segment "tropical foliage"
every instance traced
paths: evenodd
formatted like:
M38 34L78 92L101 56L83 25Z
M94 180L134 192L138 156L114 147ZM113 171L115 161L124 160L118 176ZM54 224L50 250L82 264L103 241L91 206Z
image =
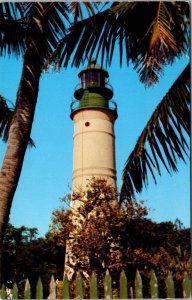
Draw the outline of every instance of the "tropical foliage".
M101 12L94 14L93 6L89 2L84 4L88 12L88 17L80 21L83 11L79 3L56 2L52 3L0 3L0 54L8 54L23 55L23 70L14 111L11 118L6 112L0 120L1 130L0 134L4 137L9 132L7 141L8 145L0 176L0 200L2 215L0 226L3 235L7 222L12 201L18 182L22 167L26 149L29 142L38 93L40 76L43 68L48 68L50 64L54 64L58 67L67 67L72 60L72 65L78 66L88 58L95 56L108 66L112 63L115 48L119 50L120 65L126 58L127 65L132 64L142 82L148 86L157 82L167 64L173 64L176 58L189 54L189 4L185 2L162 1L154 2L118 2L95 4L100 7ZM143 186L148 184L148 177L149 171L155 180L155 169L160 175L160 161L165 166L168 172L176 170L177 158L183 159L187 149L187 142L186 137L189 133L189 65L169 90L152 116L140 137L135 148L128 159L123 174L122 199L134 197L135 191L140 192ZM150 151L145 147L148 142ZM74 18L69 17L74 13Z
M163 71L163 67L168 64L172 64L177 58L184 54L189 54L189 5L185 2L170 2L159 1L155 2L112 2L110 8L89 18L74 24L69 31L69 34L61 40L59 45L53 55L52 60L56 57L59 61L59 66L67 66L72 55L72 65L79 66L81 62L95 55L97 59L101 54L101 61L107 65L111 65L115 47L118 47L120 60L121 65L125 54L127 63L133 63L134 67L138 73L140 80L145 84L150 85L157 82L159 77Z
M81 271L86 281L94 270L97 275L101 283L106 270L110 270L114 282L118 283L120 272L124 269L128 278L129 286L133 286L134 278L137 268L143 276L145 283L149 280L151 269L155 270L160 282L161 297L165 297L165 288L164 284L168 270L172 271L178 282L177 289L177 294L182 297L181 290L181 285L184 272L190 272L190 230L178 225L178 221L174 224L170 222L156 223L146 218L147 213L147 209L144 204L133 201L122 208L116 201L118 192L103 179L95 180L93 179L88 182L87 191L81 191L73 193L72 197L72 201L81 203L76 209L64 210L64 208L53 211L53 218L50 232L50 236L57 245L67 246L67 254L65 264L65 273L70 277L69 268L73 270L72 282L76 277L76 270ZM149 297L146 289L145 291L145 297ZM62 200L66 203L66 197ZM87 198L85 201L85 194Z
M52 273L57 278L61 279L63 274L63 266L64 260L63 251L63 247L56 245L49 239L48 235L44 238L38 236L38 232L37 228L28 228L24 226L17 228L10 224L8 224L4 241L3 240L2 253L1 284L3 283L6 287L12 288L15 281L19 289L19 298L24 298L20 291L23 291L26 278L29 278L31 285L32 298L35 298L35 289L38 278L41 277L44 284L45 299L49 291L49 283Z
M89 192L89 200L90 206L81 207L80 214L85 222L85 226L77 231L74 237L76 242L73 246L74 259L77 261L77 265L84 274L87 269L89 274L94 270L100 278L107 268L109 268L114 281L119 275L123 267L127 275L129 286L133 286L133 282L136 270L139 269L143 279L144 287L144 294L147 298L148 289L144 285L149 283L150 273L151 269L154 269L158 278L161 296L165 298L165 288L164 284L168 269L172 272L176 285L176 293L177 297L182 297L181 291L182 291L181 285L183 278L184 270L190 275L190 229L185 229L180 221L176 219L175 224L168 222L156 223L146 218L146 210L145 206L135 202L134 207L129 204L128 209L124 206L124 209L116 210L117 206L112 205L111 199L116 198L116 191L108 185L101 179L98 187L98 182L92 182L93 190ZM53 212L53 221L51 225L51 230L43 237L38 237L38 232L37 228L28 228L24 226L17 228L10 224L8 225L1 251L2 258L1 281L6 286L12 288L13 282L16 282L19 289L19 297L23 297L22 293L26 278L29 278L31 285L32 298L35 298L35 288L39 275L42 279L44 288L44 299L48 294L51 275L62 281L63 277L64 263L64 254L66 246L66 241L73 226L69 220L69 211L59 209ZM89 211L95 207L94 213ZM84 255L89 257L89 264L87 259ZM66 197L62 200L66 202ZM95 206L95 202L100 204Z
M9 108L7 104L8 100L7 102L1 95L0 97L0 137L6 142L8 137L9 127L10 129L10 124L13 114L13 109Z

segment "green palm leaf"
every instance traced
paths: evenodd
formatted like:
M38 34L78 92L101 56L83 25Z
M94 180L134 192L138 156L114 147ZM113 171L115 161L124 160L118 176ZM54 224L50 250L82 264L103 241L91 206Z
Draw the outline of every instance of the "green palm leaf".
M100 4L96 2L77 2L72 2L70 3L69 4L69 8L70 14L71 12L74 17L74 22L77 22L78 19L82 20L84 18L84 14L87 13L89 17L90 17L95 14Z
M7 141L9 129L13 114L13 109L9 108L5 99L0 94L0 138L2 138L5 142Z
M0 51L1 55L9 54L14 54L17 56L22 55L26 47L26 38L28 34L29 24L31 24L34 14L34 10L39 10L35 2L33 3L12 3L9 5L6 3L0 3ZM66 31L66 27L70 25L69 18L69 11L68 4L64 2L57 2L53 3L46 3L42 4L43 8L43 18L47 21L46 32L46 52L48 58L57 45L59 40L65 36Z
M0 15L4 17L4 18L13 19L19 19L23 17L24 10L23 9L23 5L22 5L19 3L3 2L2 2L0 6Z
M101 54L101 64L105 61L107 66L111 64L115 46L119 50L120 64L122 63L124 54L126 55L127 63L132 62L135 69L138 73L140 80L147 85L157 82L159 77L163 72L164 65L173 63L176 57L180 57L184 53L188 53L189 49L189 4L186 2L140 2L136 3L130 2L121 2L123 3L114 2L110 8L89 18L76 23L70 28L68 34L60 42L51 59L59 58L59 66L67 67L72 56L72 65L78 66L88 58L89 60L93 55L97 59Z
M80 3L76 2L65 3L65 4L58 2L59 3L54 3L54 8L55 10L59 10L61 15L65 13L64 17L66 21L65 23L64 21L65 26L66 27L61 30L62 26L61 22L63 22L63 19L60 20L58 28L60 27L60 32L57 32L57 30L52 31L50 27L47 31L49 46L51 40L53 44L49 47L49 51L47 51L47 54L46 59L44 64L44 68L47 69L50 65L54 67L58 70L59 67L60 69L60 60L59 56L62 56L62 53L60 51L65 43L65 39L67 31L68 25L72 23L77 23L77 19L82 18L85 12L89 15L87 16L95 15L95 11L96 12L99 5L98 3L88 3L84 2ZM55 35L55 32L60 33L57 35L57 39L54 40L53 36ZM58 23L59 17L55 15L55 21L57 21ZM67 5L67 8L64 8L63 5ZM74 17L70 18L70 13ZM51 12L51 17L53 16L53 12ZM85 9L83 11L83 5ZM53 23L52 20L51 23Z
M0 95L0 138L5 142L7 142L9 131L12 119L14 112L14 108L12 108L8 107L6 99ZM35 147L35 143L34 142L30 137L29 142L29 146L31 147Z
M25 23L23 17L24 11L22 6L18 3L0 3L0 55L4 55L6 53L9 55L13 53L17 56L18 56L23 52L24 48L24 41L26 33L25 27Z
M190 65L187 66L182 73L174 83L155 110L139 138L134 149L131 153L125 165L123 172L123 182L121 190L121 202L125 199L131 200L135 196L135 192L139 193L142 191L143 187L148 185L148 175L151 174L156 183L156 174L161 175L160 162L161 162L169 173L177 171L177 160L180 159L185 161L185 156L188 155L188 145L186 139L187 135L190 135Z

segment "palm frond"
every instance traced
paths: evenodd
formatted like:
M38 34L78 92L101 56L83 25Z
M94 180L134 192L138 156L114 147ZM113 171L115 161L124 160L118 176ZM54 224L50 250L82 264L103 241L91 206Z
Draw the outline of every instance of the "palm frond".
M26 38L28 35L28 30L30 30L32 22L36 20L33 17L35 13L42 14L42 17L47 25L45 34L46 44L46 55L45 59L50 56L53 50L57 45L60 39L64 37L66 33L66 28L70 25L69 14L69 8L67 2L41 3L36 3L34 2L30 3L12 3L11 9L8 5L0 4L0 54L15 54L18 56L23 53L26 46ZM22 14L16 13L20 7Z
M81 20L86 17L84 17L85 13L90 17L95 14L98 10L99 6L103 5L101 4L103 3L91 2L75 2L73 1L69 3L69 8L70 14L71 12L73 17L75 24L79 18Z
M0 15L3 16L8 19L19 19L23 18L24 14L23 4L19 3L3 2L1 3L0 4Z
M56 49L50 57L48 61L49 63L54 62L54 60L58 61L58 67L67 67L70 60L73 55L72 65L78 66L88 58L91 58L94 52L97 48L99 55L100 44L102 39L106 37L100 34L103 32L105 27L107 27L107 18L112 19L108 15L108 10L104 11L89 18L78 22L73 25L69 30L68 34L62 39L60 41Z
M154 21L153 28L152 32L149 46L150 50L160 47L157 45L161 42L163 50L161 51L165 52L166 50L166 45L168 45L176 52L178 51L177 47L176 42L171 31L171 26L173 22L172 17L170 13L167 9L165 3L160 1L158 4L157 15L155 20ZM167 19L169 19L169 23L168 21Z
M24 41L26 34L25 28L22 21L10 20L9 22L8 20L1 22L1 19L0 21L0 32L1 30L0 39L0 55L6 55L4 54L12 55L13 53L17 56L16 57L20 56L23 52L25 48L25 44ZM14 31L14 36L13 34Z
M67 67L68 63L72 60L72 65L78 66L87 59L89 59L93 56L98 58L101 53L101 65L105 61L107 66L111 64L115 46L119 50L120 64L122 63L124 55L126 55L127 63L132 62L136 71L137 71L141 82L149 85L157 82L159 77L163 72L164 65L173 63L176 58L189 51L189 41L188 37L189 33L189 4L186 2L125 2L120 3L114 2L110 8L87 19L77 22L69 29L69 33L60 42L58 47L50 59L59 58L59 66Z
M26 4L25 9L25 18L27 25L27 29L31 31L31 24L35 24L34 29L35 31L36 26L44 26L45 32L44 40L46 41L46 45L41 47L46 47L46 55L44 59L50 55L60 39L65 35L66 31L66 27L70 24L69 18L69 14L68 3L64 2L44 3L36 2ZM42 21L43 22L36 23L36 15L39 15ZM38 29L42 32L42 27Z
M18 56L23 53L24 47L24 41L26 34L26 28L24 18L24 11L21 4L19 3L0 3L0 55L2 55L6 54L10 55L14 53L17 57Z
M34 140L31 138L29 138L28 146L32 148L33 147L37 148L36 147Z
M188 22L189 18L188 6L185 2L184 6L180 3L167 2L159 1L157 5L155 17L150 26L144 38L144 45L146 41L148 45L148 49L145 49L143 53L136 63L134 68L136 69L139 75L140 81L144 83L149 86L153 83L158 82L158 79L163 72L163 68L167 63L172 64L176 57L180 57L184 53L189 53L189 45L190 45L188 36L189 26Z
M139 138L134 149L131 153L125 165L122 178L123 182L121 190L121 201L126 199L130 200L135 197L135 192L139 193L142 191L143 187L148 185L148 177L150 172L156 184L156 174L161 175L160 163L165 167L168 173L176 172L178 159L185 161L185 158L188 153L187 135L190 136L190 65L187 65L183 72L177 79L162 100L155 110Z
M63 46L65 45L66 41L66 31L63 30L60 34L60 40L55 43L54 42L54 47L50 48L55 50L53 52L49 51L48 50L49 57L48 55L47 60L44 65L44 69L48 69L50 65L58 70L61 66L61 63L62 59L60 59L60 56L64 57L63 56ZM89 16L94 15L95 17L95 12L96 12L100 4L101 3L92 3L84 2L80 3L76 2L72 2L68 4L68 14L72 13L74 19L72 23L77 23L77 19L79 18L83 18L83 10L85 14L85 10ZM70 20L66 18L69 23ZM50 30L49 35L52 34ZM85 9L83 9L82 5L83 7L84 5ZM48 40L51 41L50 37Z
M8 138L9 131L12 119L14 112L14 111L13 104L11 109L7 104L7 102L5 98L0 95L0 138L5 142L7 142ZM35 144L35 142L30 138L28 143L30 147L36 147Z
M59 40L66 35L66 29L70 23L69 16L69 9L67 3L63 2L53 2L51 8L49 3L46 3L46 18L48 22L47 25L46 30L46 34L47 48L45 60L50 56L58 44Z
M7 102L0 94L0 138L5 142L7 141L8 135L9 130L11 121L13 116L13 109L8 107Z

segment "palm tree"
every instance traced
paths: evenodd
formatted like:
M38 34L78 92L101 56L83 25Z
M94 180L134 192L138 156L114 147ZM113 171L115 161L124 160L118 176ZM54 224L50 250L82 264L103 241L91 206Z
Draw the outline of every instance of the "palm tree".
M70 29L69 33L61 40L57 48L51 56L50 60L58 59L59 67L67 66L72 55L72 65L79 66L80 62L90 58L94 55L97 59L101 55L101 63L106 62L106 66L111 64L115 47L119 47L120 66L122 63L124 55L126 56L127 64L132 63L139 76L140 81L149 87L153 84L157 83L159 78L163 73L164 66L168 64L173 64L176 58L180 58L183 55L189 55L189 35L190 31L189 24L189 5L187 2L161 1L153 2L113 2L108 9L92 17L74 24ZM152 115L138 140L134 149L128 158L123 171L123 182L121 190L121 201L135 197L135 192L141 192L144 185L148 186L148 174L151 173L154 180L156 183L156 172L161 176L160 161L168 172L177 171L177 159L185 160L188 148L186 136L190 134L190 66L188 65L170 88Z
M0 97L0 133L7 142L7 147L0 175L0 238L3 238L8 220L13 197L17 187L27 147L30 137L35 111L38 94L40 77L45 63L55 48L59 40L65 36L67 27L70 23L70 15L73 14L76 22L82 13L80 4L76 3L57 2L49 3L34 2L32 3L0 3L0 48L1 54L10 54L14 53L16 56L23 55L23 67L14 110L8 107L4 98ZM84 3L89 14L92 14L94 10L90 3Z
M37 98L40 77L43 67L56 61L58 67L66 67L69 63L69 59L73 57L72 64L78 67L81 62L95 54L96 58L101 54L101 62L106 61L106 65L110 65L113 57L114 47L119 45L120 65L125 52L128 65L131 61L142 82L148 86L157 82L166 64L172 64L176 58L187 52L189 47L189 5L185 2L157 2L115 2L106 4L108 8L95 15L78 22L78 16L81 16L82 12L77 4L57 3L4 3L0 5L0 45L1 53L12 52L19 56L24 50L23 61L23 70L14 111L10 120L7 113L7 121L0 118L0 122L4 122L3 133L8 133L7 149L0 175L0 202L2 214L0 220L0 233L3 237L12 201L18 182L32 126ZM184 122L189 116L189 81L187 69L185 70L168 92L155 112L141 136L131 156L133 163L128 159L123 175L122 199L134 196L134 189L141 192L143 184L147 184L147 168L151 171L155 168L160 172L158 160L167 161L170 165L166 168L175 170L177 155L183 160L186 144L185 137L182 133L183 128L189 134L189 122ZM75 12L75 21L65 36L66 28L63 19L69 21L68 15L69 9ZM146 151L145 146L148 141L151 146L151 155ZM155 144L160 141L163 149L159 149ZM91 3L87 3L87 7L92 14ZM159 121L164 119L163 128ZM182 90L177 90L178 85L182 86ZM151 125L154 120L156 126ZM7 107L6 111L12 111ZM14 25L14 35L12 34Z

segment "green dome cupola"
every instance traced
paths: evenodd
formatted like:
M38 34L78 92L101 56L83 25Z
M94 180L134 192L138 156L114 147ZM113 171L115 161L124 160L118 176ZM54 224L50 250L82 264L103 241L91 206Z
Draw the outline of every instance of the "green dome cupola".
M96 108L96 107L109 109L116 110L116 103L110 101L113 96L113 89L108 83L108 79L109 75L107 71L97 64L95 59L91 59L89 65L81 71L78 75L80 82L75 89L74 96L77 100L73 100L71 107L72 112L75 110L85 108ZM113 103L113 108L109 108L111 107L109 101Z

